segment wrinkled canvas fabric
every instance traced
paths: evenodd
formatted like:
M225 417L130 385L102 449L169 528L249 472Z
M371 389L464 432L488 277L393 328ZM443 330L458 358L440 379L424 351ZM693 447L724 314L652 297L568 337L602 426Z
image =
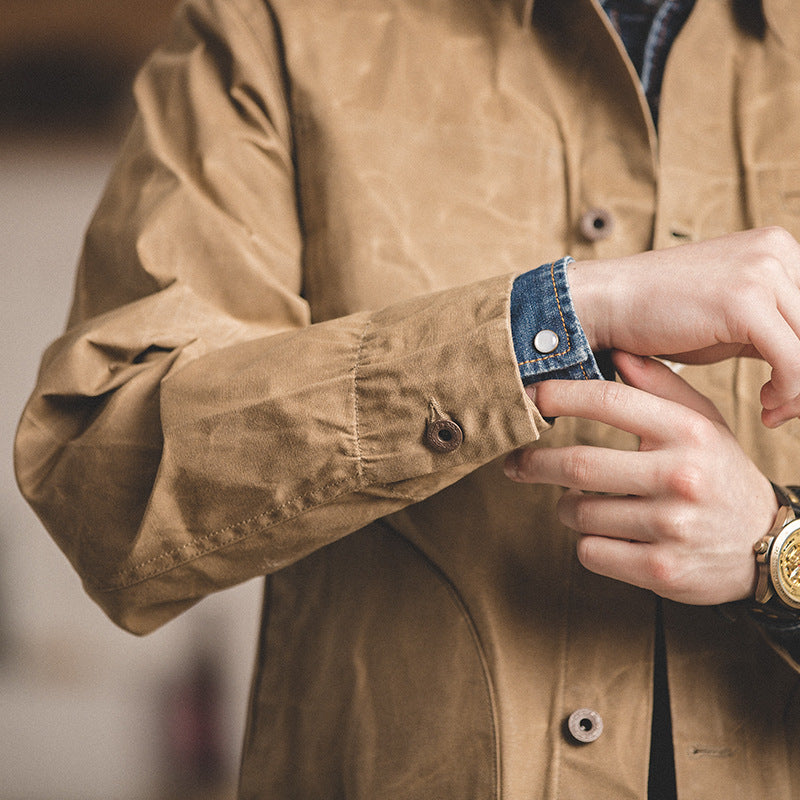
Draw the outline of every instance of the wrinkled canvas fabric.
M509 292L515 275L569 253L577 259L615 256L775 223L800 236L800 60L798 12L790 1L765 0L766 32L762 41L740 30L727 0L699 0L671 53L661 95L658 141L635 73L598 6L588 0L423 0L417 1L187 0L169 40L147 63L135 86L139 113L86 238L69 329L45 354L38 384L20 425L16 454L19 484L95 599L117 623L139 634L152 630L211 592L267 574L263 624L242 768L242 798L643 798L647 784L656 604L649 593L586 573L574 558L574 538L554 517L556 490L506 481L501 456L519 445L576 442L633 448L635 441L594 424L559 419L551 429L522 391L508 325ZM800 797L800 710L796 666L742 617L729 622L715 610L665 603L664 618L679 798ZM682 373L718 404L746 450L776 482L797 482L798 424L767 432L758 421L758 392L765 370L756 362L728 362ZM604 733L588 746L571 744L563 724L573 710L587 707L602 715ZM432 408L464 431L460 447L436 452L424 436ZM579 221L595 208L614 218L612 235L588 240Z

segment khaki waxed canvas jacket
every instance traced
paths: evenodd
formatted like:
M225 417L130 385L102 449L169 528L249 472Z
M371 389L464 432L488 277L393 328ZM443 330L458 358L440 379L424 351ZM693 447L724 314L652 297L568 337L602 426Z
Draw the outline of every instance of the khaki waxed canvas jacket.
M139 113L86 239L69 331L46 352L37 386L19 429L16 456L20 486L97 601L117 623L139 634L159 626L205 595L257 575L269 575L242 775L242 798L445 799L644 798L647 784L656 600L650 593L587 573L575 560L575 537L555 520L556 489L513 484L502 475L502 455L533 440L545 447L577 441L633 448L630 437L587 423L559 419L551 429L522 391L508 327L509 290L515 275L568 253L577 258L617 256L772 223L800 236L800 11L791 0L764 0L766 31L758 38L737 22L731 0L700 0L672 50L664 81L658 139L633 71L596 2L585 0L258 0L187 0L168 44L151 59L136 84ZM800 702L797 667L742 614L731 622L716 610L664 603L665 630L679 799L800 798ZM769 432L758 423L763 364L733 361L682 373L717 403L752 459L776 482L799 482L799 426ZM604 733L590 745L571 744L563 721L579 707L601 714ZM461 446L433 449L424 437L430 422L454 420L463 432ZM611 222L597 236L585 222L600 212Z

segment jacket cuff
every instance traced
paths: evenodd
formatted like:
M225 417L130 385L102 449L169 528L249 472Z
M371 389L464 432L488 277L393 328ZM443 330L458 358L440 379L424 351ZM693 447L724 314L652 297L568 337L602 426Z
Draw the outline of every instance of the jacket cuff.
M412 478L451 471L452 481L460 477L459 468L469 465L471 469L535 440L548 425L522 389L509 330L509 300L512 276L502 276L430 297L396 305L371 315L360 345L355 377L355 399L356 435L359 466L365 485L397 483ZM441 428L457 436L438 444L430 437Z
M555 262L541 266L517 277L513 285L510 304L511 328L518 369L524 384L556 378L567 379L602 379L604 376L591 349L572 305L567 276L567 266L574 260L568 256Z

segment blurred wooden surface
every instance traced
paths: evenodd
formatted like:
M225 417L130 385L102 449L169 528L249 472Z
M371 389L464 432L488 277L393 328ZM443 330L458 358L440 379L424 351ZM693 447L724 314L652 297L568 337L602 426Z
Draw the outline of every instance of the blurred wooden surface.
M107 57L135 66L141 61L164 34L176 3L172 0L0 0L0 58L5 61L27 53L53 49L86 52L94 56Z
M0 0L0 135L28 135L32 132L56 133L77 130L115 132L125 127L130 116L130 86L136 71L153 48L166 34L178 0Z

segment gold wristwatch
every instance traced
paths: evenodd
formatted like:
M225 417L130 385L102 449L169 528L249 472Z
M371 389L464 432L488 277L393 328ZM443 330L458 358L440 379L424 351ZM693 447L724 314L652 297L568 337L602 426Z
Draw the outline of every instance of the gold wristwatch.
M778 604L785 609L800 610L800 497L793 487L784 487L774 486L776 494L781 505L771 530L754 545L754 549L758 570L758 581L755 596L757 603L764 605L771 601L770 605Z

